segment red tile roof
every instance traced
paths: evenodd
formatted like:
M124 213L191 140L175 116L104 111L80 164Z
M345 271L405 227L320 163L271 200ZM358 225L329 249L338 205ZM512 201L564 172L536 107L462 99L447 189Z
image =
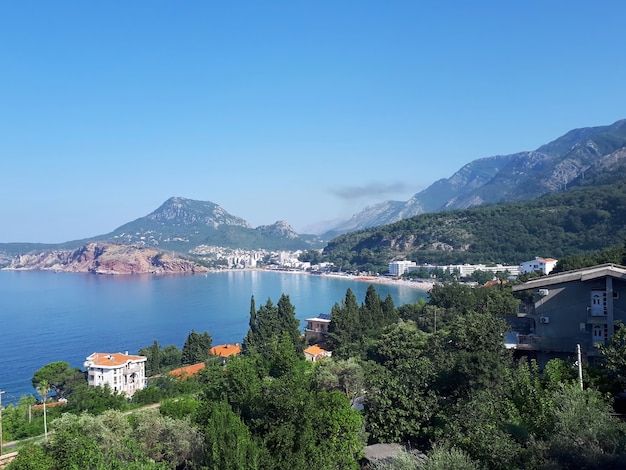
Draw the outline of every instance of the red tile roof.
M237 355L241 353L241 347L237 344L231 345L233 344L227 344L215 346L210 349L210 354L213 355L223 357L228 357L232 355Z
M317 345L312 345L304 350L304 353L309 355L316 356L319 354L328 353L328 351L324 349L323 349Z
M145 356L131 355L119 353L100 353L96 352L87 357L87 360L92 362L93 366L102 367L115 367L123 365L130 361L146 361L147 359Z
M168 373L178 379L183 379L190 376L197 374L201 370L205 368L205 364L204 362L175 369Z

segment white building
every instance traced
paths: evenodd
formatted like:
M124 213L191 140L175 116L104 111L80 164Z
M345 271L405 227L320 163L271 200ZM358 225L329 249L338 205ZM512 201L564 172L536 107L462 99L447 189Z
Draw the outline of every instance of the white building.
M144 356L133 355L118 353L101 353L95 352L86 358L84 365L87 371L88 385L94 387L108 385L113 392L123 393L129 398L138 390L142 389L146 386L145 365L147 358Z
M519 271L520 274L528 273L539 272L545 275L549 274L554 268L557 264L558 260L550 258L546 258L536 257L535 260L524 262L520 264Z
M410 267L415 267L416 263L414 261L403 260L399 261L394 261L389 263L388 267L390 275L395 276L401 276L408 271Z
M480 271L498 273L508 272L510 275L515 276L519 274L519 266L510 266L498 264L494 266L488 266L483 264L475 265L466 264L462 265L420 265L409 267L406 272L422 270L430 271L439 270L446 272L455 273L462 277L467 277L472 275L476 271Z

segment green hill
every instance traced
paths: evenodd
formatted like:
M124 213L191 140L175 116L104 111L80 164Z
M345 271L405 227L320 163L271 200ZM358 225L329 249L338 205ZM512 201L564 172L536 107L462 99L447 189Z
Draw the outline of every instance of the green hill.
M623 244L626 234L626 170L583 182L579 187L558 193L554 193L529 201L491 205L462 210L423 214L388 225L345 234L330 241L324 251L324 256L343 269L386 269L388 262L394 259L409 259L422 263L452 264L473 263L491 263L514 264L539 256L558 258L585 253Z

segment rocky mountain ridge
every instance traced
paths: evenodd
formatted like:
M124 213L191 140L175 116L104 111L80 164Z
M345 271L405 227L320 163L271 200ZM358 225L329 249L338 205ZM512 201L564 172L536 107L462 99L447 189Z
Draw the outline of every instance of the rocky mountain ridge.
M361 229L384 225L424 213L467 208L488 204L529 200L548 193L561 191L580 184L587 178L606 172L615 171L626 166L626 120L620 120L610 125L575 129L533 151L527 151L509 155L500 155L475 160L462 167L449 178L438 180L406 202L388 201L367 207L347 220L334 225L324 234L324 238Z

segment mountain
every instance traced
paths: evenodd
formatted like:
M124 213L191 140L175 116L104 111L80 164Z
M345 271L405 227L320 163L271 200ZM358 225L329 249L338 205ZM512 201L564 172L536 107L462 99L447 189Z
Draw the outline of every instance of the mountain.
M373 270L385 270L388 263L395 259L410 259L422 263L445 264L485 263L516 264L540 256L558 258L575 255L583 255L615 247L623 248L626 237L626 167L591 178L587 176L578 185L566 190L550 193L532 200L502 203L422 214L387 225L365 229L344 234L330 241L323 253L326 261L330 261L344 269Z
M163 249L187 253L201 245L248 249L291 250L317 248L322 246L323 242L319 237L298 234L284 221L279 221L272 225L253 228L244 219L231 215L220 206L211 202L192 200L179 197L172 197L166 201L157 209L146 216L124 225L109 234L97 238L119 243L134 244L138 243Z
M405 202L389 201L366 208L348 220L329 228L323 237L327 238L351 231L388 224L423 213L467 208L485 204L529 200L548 193L556 192L580 185L587 179L608 172L616 171L626 166L626 120L620 120L611 125L574 129L559 138L532 151L527 151L509 155L494 156L473 161L464 166L449 178L439 180Z
M0 244L0 254L12 255L34 251L73 250L93 242L156 248L162 250L189 253L200 246L213 246L248 249L287 250L322 248L325 244L318 236L297 234L286 221L279 221L272 225L253 228L243 219L230 214L220 206L212 202L192 200L180 197L172 197L150 214L123 225L109 233L88 239L72 241L61 244Z

